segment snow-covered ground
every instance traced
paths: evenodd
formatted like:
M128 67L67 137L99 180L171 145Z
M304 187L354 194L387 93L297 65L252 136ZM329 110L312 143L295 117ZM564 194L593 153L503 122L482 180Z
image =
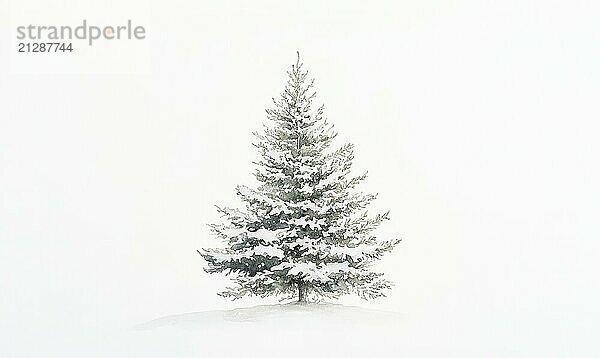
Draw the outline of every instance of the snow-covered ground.
M228 310L218 310L188 313L161 317L139 325L136 329L147 330L170 326L191 329L204 327L211 325L249 323L260 324L268 322L283 323L292 323L297 320L309 323L351 324L383 326L398 324L401 317L399 313L378 310L374 310L351 306L346 306L338 304L314 303L303 304L291 303L276 305L264 305Z
M348 357L377 354L377 356L396 356L399 330L402 324L402 316L396 313L335 304L282 304L280 305L264 305L228 310L218 310L180 314L163 317L138 325L132 335L136 341L146 341L148 352L160 356L178 356L213 357L219 356L233 357L237 356L252 357L274 356L291 357L313 356L318 357Z
M417 314L400 313L334 304L276 304L252 306L243 308L182 313L124 324L126 319L111 325L77 325L72 319L59 322L39 322L35 326L17 318L8 323L0 339L1 357L115 357L119 358L140 357L148 358L179 357L328 357L458 357L463 358L502 357L594 357L596 346L594 340L597 316L567 316L559 317L529 312L511 313L511 309L492 312L475 309L439 310Z

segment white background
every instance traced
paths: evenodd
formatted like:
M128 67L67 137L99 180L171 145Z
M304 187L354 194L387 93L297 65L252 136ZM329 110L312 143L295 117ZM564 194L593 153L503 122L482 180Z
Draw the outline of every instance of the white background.
M325 103L328 119L337 126L339 142L356 143L355 172L370 171L363 189L381 194L375 209L391 210L392 221L381 227L381 237L403 237L403 243L379 265L397 285L387 298L367 303L350 297L340 302L400 312L407 318L401 334L409 336L406 356L459 357L598 357L600 350L597 340L600 316L599 155L600 30L598 4L592 1L490 1L318 2L235 2L11 1L0 1L0 357L50 356L148 356L116 333L162 315L252 305L260 301L250 299L232 303L215 295L228 282L204 273L196 249L213 244L205 225L218 218L213 205L235 205L234 185L253 184L251 132L260 128L265 109L284 86L286 68L294 62L297 49L317 82L318 101ZM85 19L96 25L121 25L129 19L146 27L146 41L99 42L91 47L75 41L73 54L17 54L16 25L78 25Z

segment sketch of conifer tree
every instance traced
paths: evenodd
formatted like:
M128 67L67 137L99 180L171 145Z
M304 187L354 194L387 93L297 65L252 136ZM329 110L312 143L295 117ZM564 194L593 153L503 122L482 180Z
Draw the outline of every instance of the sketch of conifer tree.
M356 188L367 175L352 176L353 144L346 144L338 148L332 148L332 141L337 135L324 116L324 107L312 107L315 96L314 79L309 79L298 54L298 59L288 72L287 84L278 99L273 99L273 107L266 110L268 121L261 132L255 132L255 145L260 155L254 174L259 183L255 189L244 186L237 186L237 195L245 205L244 209L217 208L225 222L210 225L211 231L225 242L223 249L205 249L198 251L207 263L206 272L233 274L234 285L219 295L236 299L248 295L262 296L281 295L296 297L299 302L306 302L309 296L319 298L336 298L342 295L354 293L365 299L382 296L392 284L372 269L371 264L393 249L401 240L380 240L372 233L382 222L388 219L388 212L369 217L366 208L377 196L362 193Z

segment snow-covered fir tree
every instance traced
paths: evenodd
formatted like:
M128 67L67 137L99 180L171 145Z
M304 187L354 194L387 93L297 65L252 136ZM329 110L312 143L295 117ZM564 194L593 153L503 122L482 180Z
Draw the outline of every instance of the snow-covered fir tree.
M212 232L226 243L224 248L198 251L208 263L207 272L232 274L235 285L220 294L225 297L240 298L246 295L268 296L273 295L285 295L297 298L299 302L306 302L309 297L334 298L354 292L365 299L383 296L392 283L382 278L383 274L372 271L371 264L393 249L400 239L378 240L372 232L384 221L388 219L388 212L369 217L366 208L377 196L360 192L356 188L366 175L352 176L353 146L348 144L336 149L331 146L336 134L325 118L323 105L314 109L314 79L309 79L298 54L298 60L288 73L288 81L279 98L273 100L273 108L266 110L268 121L261 132L254 133L256 140L254 144L260 154L254 174L259 183L255 189L244 186L237 186L237 194L246 207L242 210L217 207L224 219L224 223L210 225Z

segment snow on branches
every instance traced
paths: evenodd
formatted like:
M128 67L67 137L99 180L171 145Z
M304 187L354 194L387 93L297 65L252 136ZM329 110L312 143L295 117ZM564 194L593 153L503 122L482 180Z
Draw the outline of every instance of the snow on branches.
M306 301L309 296L334 298L346 294L354 293L366 299L382 296L392 284L371 270L371 264L393 249L401 240L378 240L372 233L382 222L389 219L387 212L370 217L365 209L377 196L359 192L355 189L367 175L352 176L353 147L350 143L334 150L330 147L337 134L324 117L324 107L313 108L314 92L314 80L310 79L299 59L288 72L288 81L279 98L273 100L273 107L266 111L268 122L261 132L254 133L260 158L256 163L255 177L260 184L254 189L244 186L237 186L237 195L245 205L244 210L219 208L224 223L210 225L212 232L225 243L224 248L198 251L208 264L207 272L233 274L235 285L220 294L225 297L239 298L245 295L267 296L272 295L297 296L299 301Z

